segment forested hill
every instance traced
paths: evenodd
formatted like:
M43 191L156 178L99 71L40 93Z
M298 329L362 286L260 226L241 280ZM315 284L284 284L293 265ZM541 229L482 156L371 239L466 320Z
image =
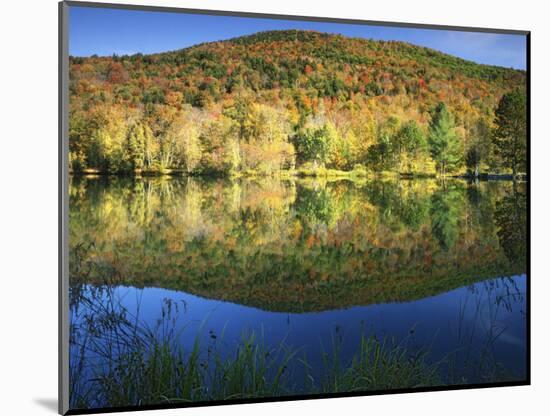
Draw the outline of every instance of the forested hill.
M223 41L200 44L176 51L147 55L70 58L71 164L73 170L92 168L101 170L182 169L191 172L258 170L269 172L310 162L346 171L358 165L377 170L432 170L439 160L429 160L427 146L422 160L422 143L409 151L391 140L402 128L408 126L410 132L428 138L430 124L437 106L451 116L453 132L457 136L463 164L472 141L493 127L496 108L503 94L525 87L525 71L478 64L430 49L396 41L377 41L309 31L286 30L264 32ZM494 168L503 162L487 143L479 152L486 154L483 163ZM327 137L325 149L309 149L309 144L318 142L321 136Z

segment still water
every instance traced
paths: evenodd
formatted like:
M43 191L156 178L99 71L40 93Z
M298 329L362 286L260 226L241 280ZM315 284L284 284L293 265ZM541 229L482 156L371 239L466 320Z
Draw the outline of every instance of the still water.
M81 347L84 341L99 336L88 322L105 320L105 311L121 312L131 321L159 336L168 329L184 350L191 350L195 342L215 346L227 357L239 347L245 333L254 333L269 347L283 344L305 356L312 375L322 372L324 354L336 345L344 363L352 357L363 334L403 346L409 355L424 353L428 364L437 365L442 384L518 381L526 378L526 214L525 185L508 182L486 182L471 184L461 181L411 180L406 181L294 179L290 180L265 179L203 180L188 178L159 178L141 179L73 177L70 186L70 215L72 334L71 359L88 354L88 367L101 366L101 356ZM299 363L288 363L297 380L304 376ZM91 379L93 370L88 370L83 379ZM295 393L304 390L297 382Z

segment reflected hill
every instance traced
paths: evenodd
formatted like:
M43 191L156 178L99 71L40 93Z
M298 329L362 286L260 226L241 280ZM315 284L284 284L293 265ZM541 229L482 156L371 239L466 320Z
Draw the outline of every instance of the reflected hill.
M229 301L273 311L298 312L317 311L378 303L409 301L444 292L485 279L526 273L526 210L524 185L507 182L490 182L471 184L461 181L412 180L408 181L331 181L315 179L299 180L258 179L210 180L187 178L75 178L70 183L70 278L73 285L84 283L158 287L179 290L209 298Z

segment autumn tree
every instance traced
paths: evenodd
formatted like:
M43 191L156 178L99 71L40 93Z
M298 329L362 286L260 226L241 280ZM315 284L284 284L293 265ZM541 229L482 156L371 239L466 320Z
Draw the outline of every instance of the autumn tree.
M90 148L93 144L91 143L90 126L89 121L85 113L81 111L71 112L69 119L69 167L74 171L82 171L88 167L88 159Z
M250 111L250 108L252 104L252 99L249 93L243 92L235 96L231 103L224 106L222 114L232 119L237 123L238 127L238 139L241 140L245 137L245 123L247 116Z
M140 171L145 167L146 159L146 146L153 140L150 128L145 123L139 122L131 126L128 133L128 148L129 162L133 171Z
M181 126L182 130L179 136L179 140L176 144L177 154L181 161L181 162L187 173L194 173L199 165L201 157L200 136L200 129L202 118L200 114L194 109L187 107L181 117Z
M345 137L342 136L332 122L327 123L328 135L331 137L329 141L329 152L328 159L330 167L341 170L347 170L353 168L353 163L352 148L356 148L358 141L353 131L350 129Z
M123 108L103 105L95 108L91 116L90 125L92 130L90 139L92 143L90 147L88 159L90 167L94 168L107 172L117 172L128 171L130 167L127 140L127 130L130 123L129 116Z
M288 137L291 132L291 128L286 109L273 107L263 104L254 103L249 106L247 111L244 115L243 122L238 124L239 135L242 139L240 143L241 157L241 162L244 169L253 169L258 170L264 173L270 173L281 169L285 166L293 165L294 152L292 147L288 142Z
M352 167L357 164L365 164L368 158L369 148L377 142L377 124L371 111L367 108L361 108L357 113L352 115L351 123L351 127L345 135L345 140L347 144L349 154L348 158L348 168Z
M201 173L222 174L230 174L236 171L240 164L240 153L238 143L237 124L228 117L222 116L217 119L206 120L203 124L199 138L202 152L201 151L200 169Z
M176 159L177 143L180 139L180 133L182 135L181 114L177 108L161 104L158 104L151 107L148 111L148 121L156 141L155 145L158 147L156 160L158 169L163 170L168 169L174 166Z

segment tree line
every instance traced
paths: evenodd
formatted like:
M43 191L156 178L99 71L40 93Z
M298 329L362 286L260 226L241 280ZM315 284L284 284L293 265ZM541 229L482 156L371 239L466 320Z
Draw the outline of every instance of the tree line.
M492 118L479 118L470 130L468 140L461 136L454 114L444 102L438 102L430 111L427 123L393 116L380 120L367 108L351 104L342 111L333 112L320 108L314 113L306 114L291 106L258 103L253 93L235 95L216 109L207 110L187 105L176 106L151 103L141 108L112 104L99 104L86 111L72 111L70 118L70 168L75 172L90 170L112 173L164 172L174 170L192 174L206 174L225 175L237 173L271 174L284 170L305 169L364 170L376 172L386 171L404 173L437 173L444 175L467 171L472 175L479 175L482 169L487 172L508 171L514 174L525 171L526 155L526 98L523 90L517 89L502 96Z
M70 57L70 163L73 171L94 170L104 172L159 172L174 170L196 174L228 174L234 172L254 172L266 174L295 168L310 172L328 169L436 173L502 171L522 170L522 139L515 145L510 142L510 128L501 128L498 143L493 138L497 120L505 121L506 115L495 114L501 97L519 88L524 93L525 71L482 65L403 42L384 42L309 31L290 30L265 32L224 41L201 44L180 50L149 55ZM517 112L521 102L509 101L505 113Z

